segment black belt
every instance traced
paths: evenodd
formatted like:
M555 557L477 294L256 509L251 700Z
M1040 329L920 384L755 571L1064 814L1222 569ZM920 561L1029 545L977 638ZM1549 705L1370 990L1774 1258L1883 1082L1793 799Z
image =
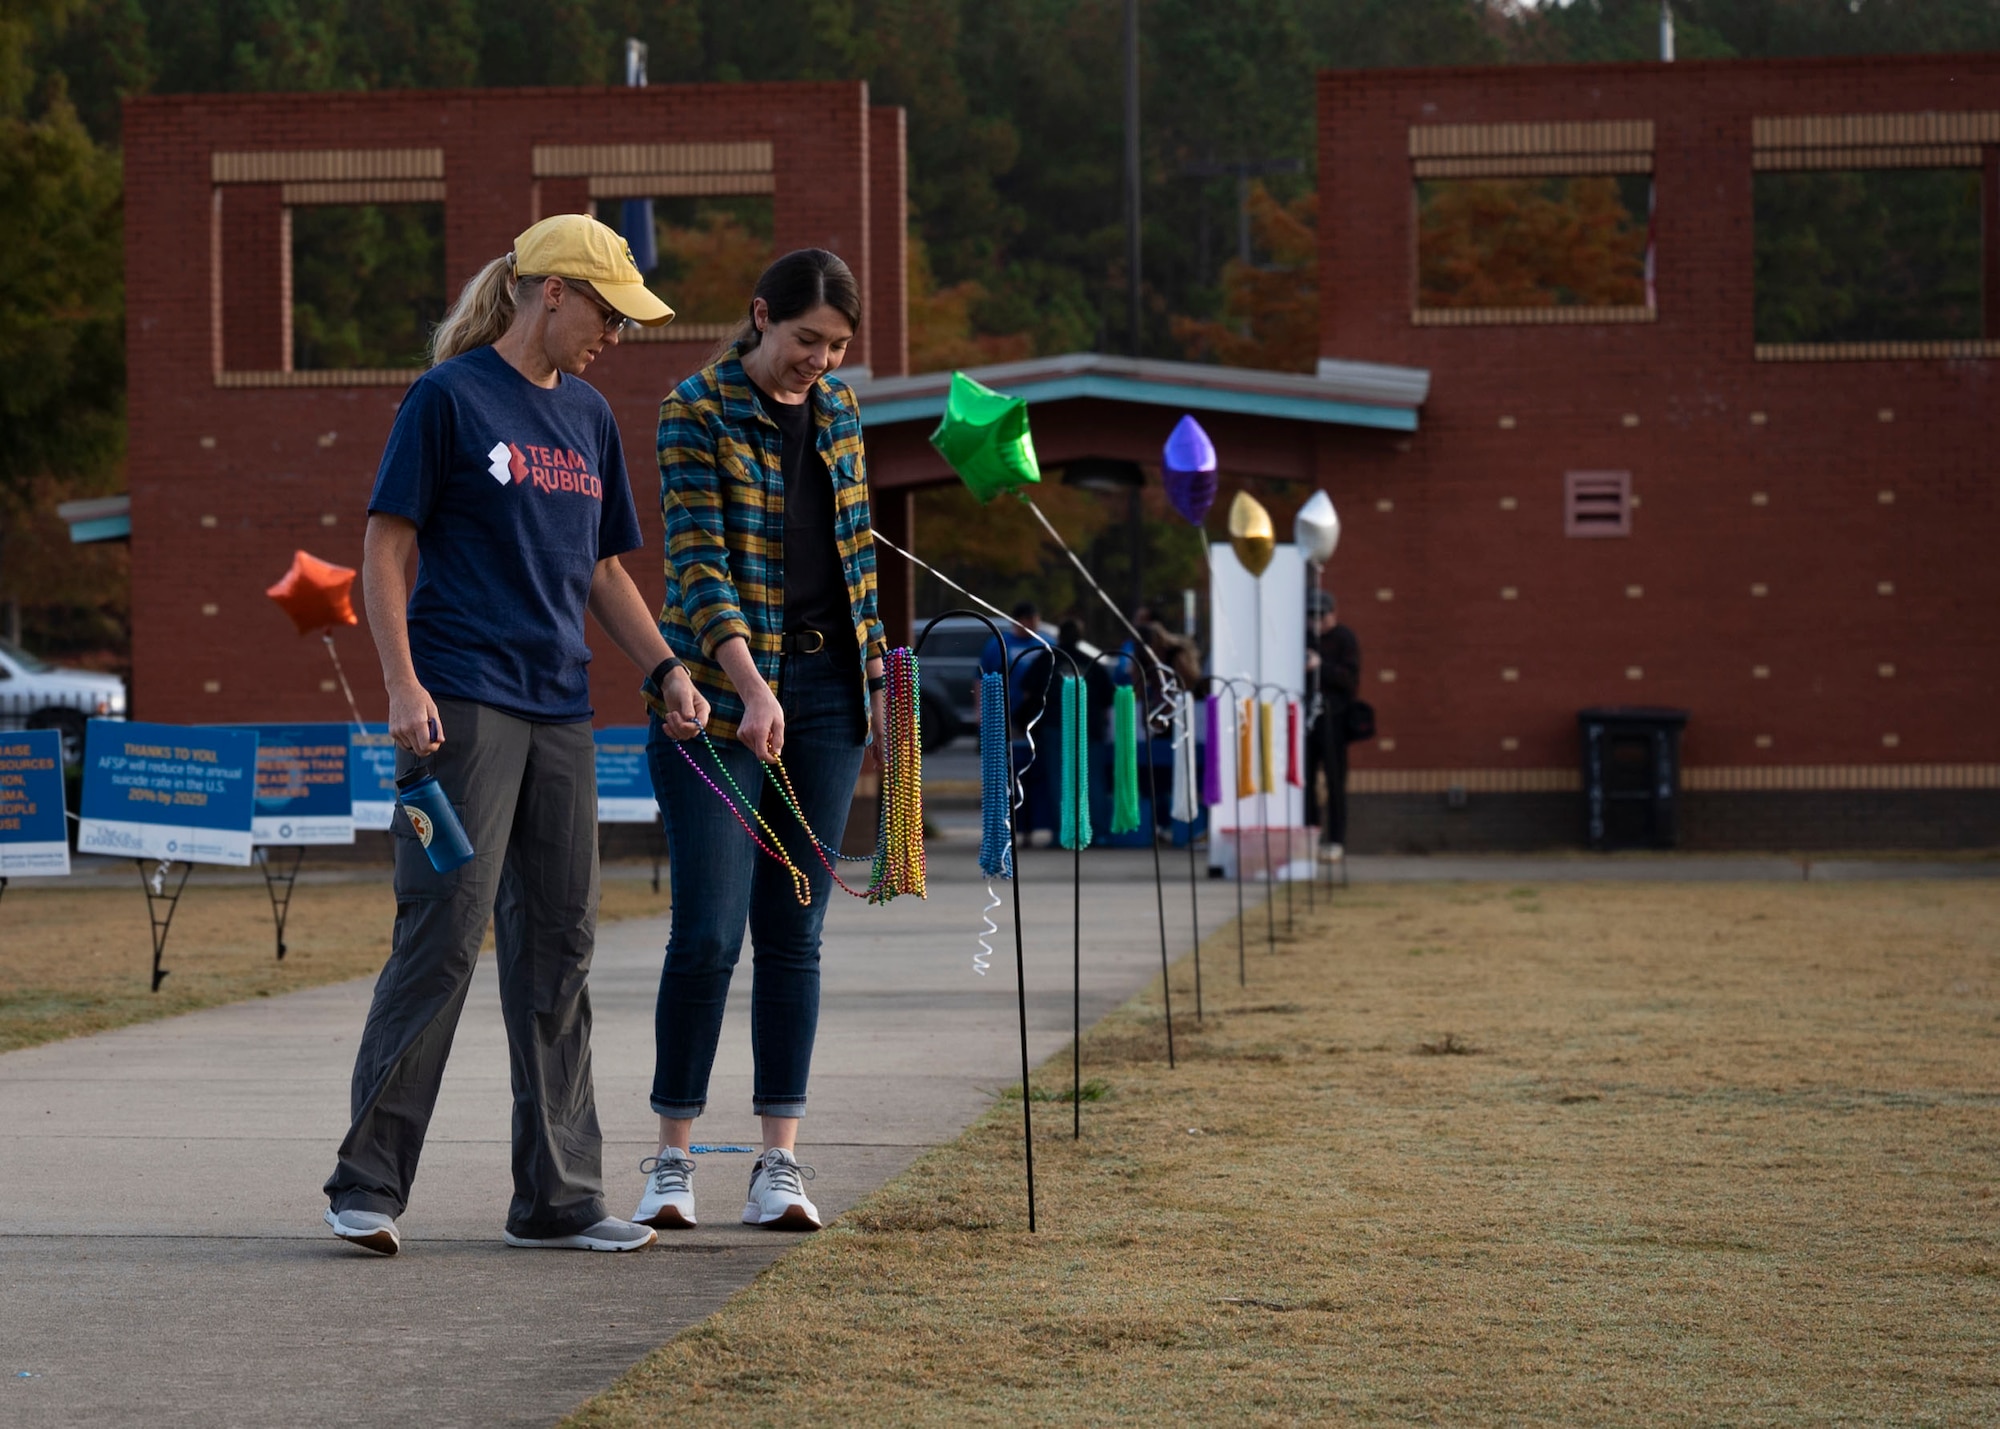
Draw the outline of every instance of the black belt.
M824 633L813 629L786 632L782 634L780 648L782 653L790 654L794 653L809 654L820 653L826 648L827 638Z

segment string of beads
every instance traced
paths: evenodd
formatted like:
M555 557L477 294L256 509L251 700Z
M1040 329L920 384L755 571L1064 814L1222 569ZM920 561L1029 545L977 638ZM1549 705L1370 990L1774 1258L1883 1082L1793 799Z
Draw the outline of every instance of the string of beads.
M921 786L920 676L915 655L905 647L890 651L885 660L885 730L877 848L874 856L845 856L811 830L782 759L771 761L780 797L801 828L835 885L855 897L882 904L905 892L926 897ZM705 730L701 739L734 799L699 765L684 742L676 744L684 758L714 793L726 803L739 824L766 855L785 866L800 906L811 906L810 877L793 861L782 840L730 773ZM856 889L841 878L833 860L873 861L868 888Z
M1009 780L1009 737L1003 676L998 671L986 671L980 679L980 740L982 835L979 859L980 872L988 876L1010 877L1014 876Z

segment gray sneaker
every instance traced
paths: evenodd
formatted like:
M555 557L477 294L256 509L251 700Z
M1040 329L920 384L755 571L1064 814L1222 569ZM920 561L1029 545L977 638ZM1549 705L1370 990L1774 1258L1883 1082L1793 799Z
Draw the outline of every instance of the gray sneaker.
M386 1214L356 1210L336 1211L329 1209L324 1215L324 1221L338 1237L360 1247L387 1256L394 1256L399 1251L400 1239L394 1219Z
M663 1229L693 1227L697 1224L691 1183L695 1167L692 1157L684 1149L668 1147L657 1156L642 1160L640 1170L649 1180L632 1219L637 1223Z
M635 1251L651 1246L658 1237L652 1228L616 1218L608 1217L580 1231L571 1234L547 1237L523 1237L510 1231L505 1233L505 1244L519 1248L549 1248L600 1251Z

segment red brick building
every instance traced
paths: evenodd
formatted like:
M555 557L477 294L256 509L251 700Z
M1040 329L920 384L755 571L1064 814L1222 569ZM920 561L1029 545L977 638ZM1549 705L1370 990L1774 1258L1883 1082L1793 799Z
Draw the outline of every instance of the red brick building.
M816 245L840 252L857 272L870 306L849 362L889 376L906 369L904 111L870 105L865 84L844 83L329 95L159 97L130 101L124 118L135 715L170 722L346 718L324 649L298 637L262 590L284 572L296 547L357 568L375 466L412 370L294 370L291 228L296 211L315 205L442 204L445 291L452 293L539 217L630 197L768 194L775 252ZM655 340L627 341L592 369L623 430L646 547L626 559L649 600L659 599L661 538L653 443L660 397L703 361L725 329L675 322ZM614 651L593 666L594 699L611 723L636 717L635 677ZM381 719L385 701L365 627L338 637L365 715Z
M1367 656L1366 695L1380 710L1381 739L1355 753L1356 840L1364 845L1495 846L1577 841L1577 710L1602 703L1685 707L1682 843L1692 846L1824 846L2000 844L2000 561L2000 510L1992 468L2000 442L2000 223L2000 56L1332 73L1319 80L1322 353L1428 370L1421 429L1400 439L1326 431L1318 468L1346 523L1331 579ZM1759 343L1754 314L1754 186L1760 174L1957 169L1982 177L1984 322L1956 341ZM1644 174L1653 184L1654 297L1624 308L1428 309L1419 304L1415 188L1428 179ZM1624 536L1580 539L1565 506L1595 480L1608 501L1627 492Z
M1563 846L1582 840L1576 711L1606 703L1686 708L1679 824L1684 847L2000 845L2000 733L1987 708L2000 683L2000 508L1985 469L1996 433L1991 389L2000 328L2000 57L1333 73L1320 79L1322 368L1314 375L1247 372L1077 354L980 374L1031 399L1044 464L1108 455L1149 465L1180 410L1200 412L1232 474L1268 479L1280 530L1314 483L1331 492L1346 528L1329 580L1362 644L1380 738L1354 751L1352 842L1358 849ZM769 193L775 252L817 243L849 259L871 300L856 352L880 528L911 545L909 490L951 478L923 439L943 402L944 376L907 377L903 118L853 84L146 99L127 106L126 145L135 714L177 722L342 716L319 643L300 641L262 593L298 548L358 566L367 490L409 371L292 371L290 232L294 211L321 204L442 202L446 277L451 292L539 215L637 196ZM1944 340L1759 341L1756 282L1759 175L1887 171L1969 174L1985 229L1973 330ZM1620 300L1477 306L1434 302L1418 284L1422 185L1576 177L1643 185L1652 273L1645 289ZM660 340L625 343L592 370L624 430L647 547L628 560L649 600L661 590L652 439L659 397L701 361L720 333L675 323ZM630 674L614 653L594 667L601 720L631 718ZM365 713L379 718L382 699L365 630L341 637ZM884 559L884 608L894 627L909 616L907 570Z

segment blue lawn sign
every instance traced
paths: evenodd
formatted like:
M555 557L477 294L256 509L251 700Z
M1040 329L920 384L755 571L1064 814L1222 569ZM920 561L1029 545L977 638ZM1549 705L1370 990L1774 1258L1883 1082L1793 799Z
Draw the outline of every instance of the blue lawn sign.
M61 731L46 729L0 735L0 876L62 876L70 873L65 817Z
M254 730L180 726L92 719L87 730L78 850L87 853L248 867L252 858L257 740Z
M599 823L652 823L659 817L646 759L647 726L603 728L595 731Z
M391 829L396 800L396 748L385 724L368 724L359 728L349 727L349 768L353 827L358 830L386 830Z
M262 724L247 727L257 733L255 808L252 827L253 844L273 846L353 844L355 826L351 810L348 726L340 723Z

